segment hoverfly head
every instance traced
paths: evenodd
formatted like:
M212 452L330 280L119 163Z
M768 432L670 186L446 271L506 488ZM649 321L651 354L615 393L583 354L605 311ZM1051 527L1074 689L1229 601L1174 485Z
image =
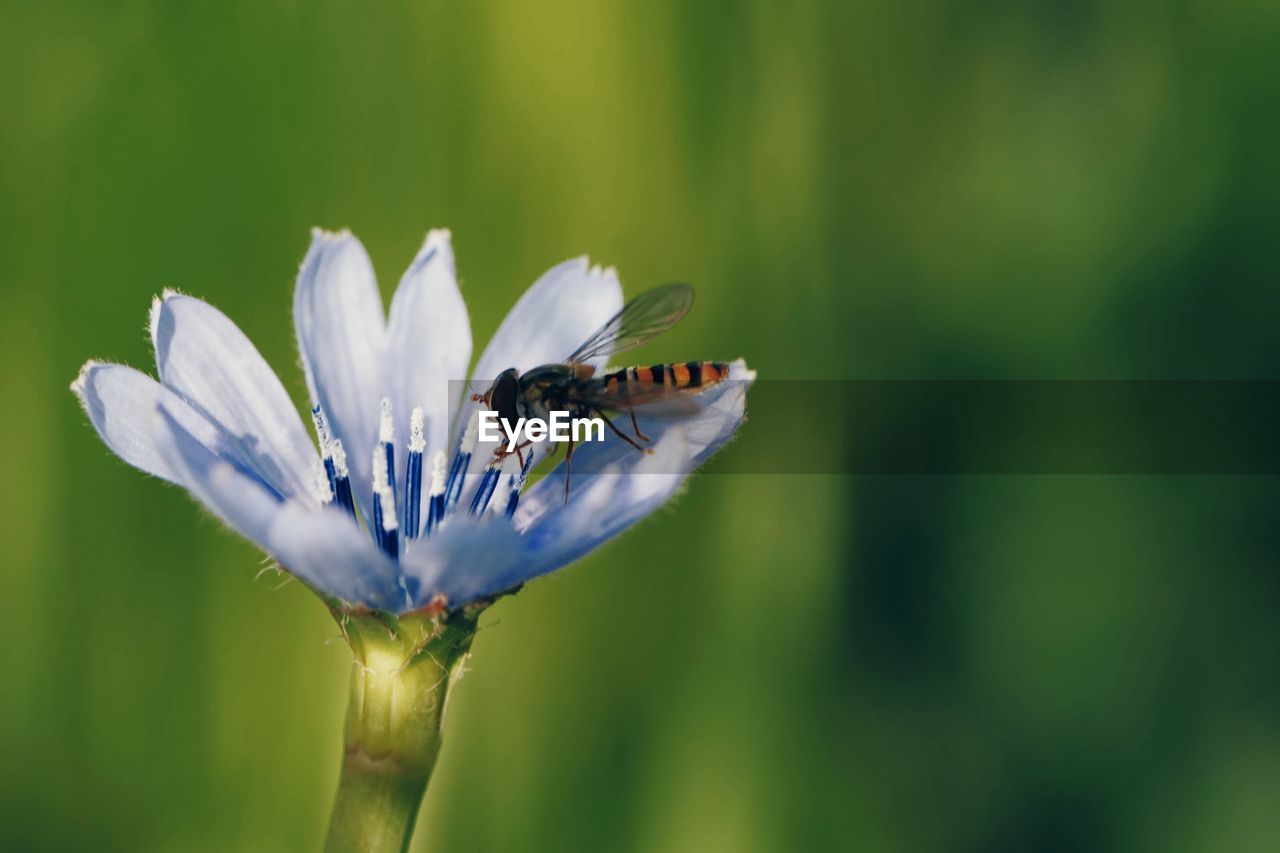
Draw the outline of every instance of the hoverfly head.
M476 395L473 399L479 398L487 408L496 412L499 417L514 423L519 419L517 400L519 393L518 380L519 372L514 368L509 368L498 375L489 388L483 395Z

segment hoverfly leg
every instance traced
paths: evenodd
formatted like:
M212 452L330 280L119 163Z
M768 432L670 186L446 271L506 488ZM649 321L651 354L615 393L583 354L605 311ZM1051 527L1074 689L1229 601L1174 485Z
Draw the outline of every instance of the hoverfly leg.
M527 448L534 443L532 439L529 439L517 445L514 452L517 454L521 467L523 468L525 461L522 453L522 449Z
M517 444L514 450L508 450L504 447L500 446L494 450L494 460L498 461L513 453L517 454L519 461L523 466L523 460L522 449L530 446L534 442L528 439L523 442Z
M606 416L603 410L596 408L596 412L615 434L640 452L650 455L653 451L643 447L636 443L636 441L618 429L614 423Z
M643 441L647 443L652 439L640 431L635 413L635 409L633 406L629 411L631 422L635 435Z

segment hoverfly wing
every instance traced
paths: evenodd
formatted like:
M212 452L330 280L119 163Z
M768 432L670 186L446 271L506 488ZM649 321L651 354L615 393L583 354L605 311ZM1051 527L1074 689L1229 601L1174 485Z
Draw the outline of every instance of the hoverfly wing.
M677 324L690 311L694 296L693 287L684 283L673 283L656 287L642 293L624 305L622 309L565 360L570 363L581 363L602 355L616 354L639 346L659 336Z

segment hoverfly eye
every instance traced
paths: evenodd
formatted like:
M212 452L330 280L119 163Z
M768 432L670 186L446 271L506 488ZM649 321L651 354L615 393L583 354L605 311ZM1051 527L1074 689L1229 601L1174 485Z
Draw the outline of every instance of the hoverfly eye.
M518 384L517 375L514 370L508 370L499 375L490 388L486 395L487 399L486 404L490 409L497 412L500 417L515 422L518 418L517 398L518 394Z

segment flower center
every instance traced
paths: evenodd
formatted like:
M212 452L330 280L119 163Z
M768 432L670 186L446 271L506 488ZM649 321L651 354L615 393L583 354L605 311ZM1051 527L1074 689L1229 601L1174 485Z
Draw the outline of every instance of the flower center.
M377 546L392 559L398 559L402 545L437 531L449 513L457 510L478 441L477 419L471 417L450 463L449 455L439 449L432 458L427 494L425 523L422 517L425 441L424 411L416 406L411 413L402 504L397 505L394 422L390 400L384 398L380 405L378 440L372 451L372 517L364 521ZM355 508L345 447L333 434L320 406L313 406L312 415L324 469L317 471L316 492L323 503L336 503L359 523L360 515ZM469 504L470 515L481 516L488 512L502 479L502 461L496 459L487 465ZM508 475L504 514L509 520L517 509L533 459L533 453L526 455L519 473Z

